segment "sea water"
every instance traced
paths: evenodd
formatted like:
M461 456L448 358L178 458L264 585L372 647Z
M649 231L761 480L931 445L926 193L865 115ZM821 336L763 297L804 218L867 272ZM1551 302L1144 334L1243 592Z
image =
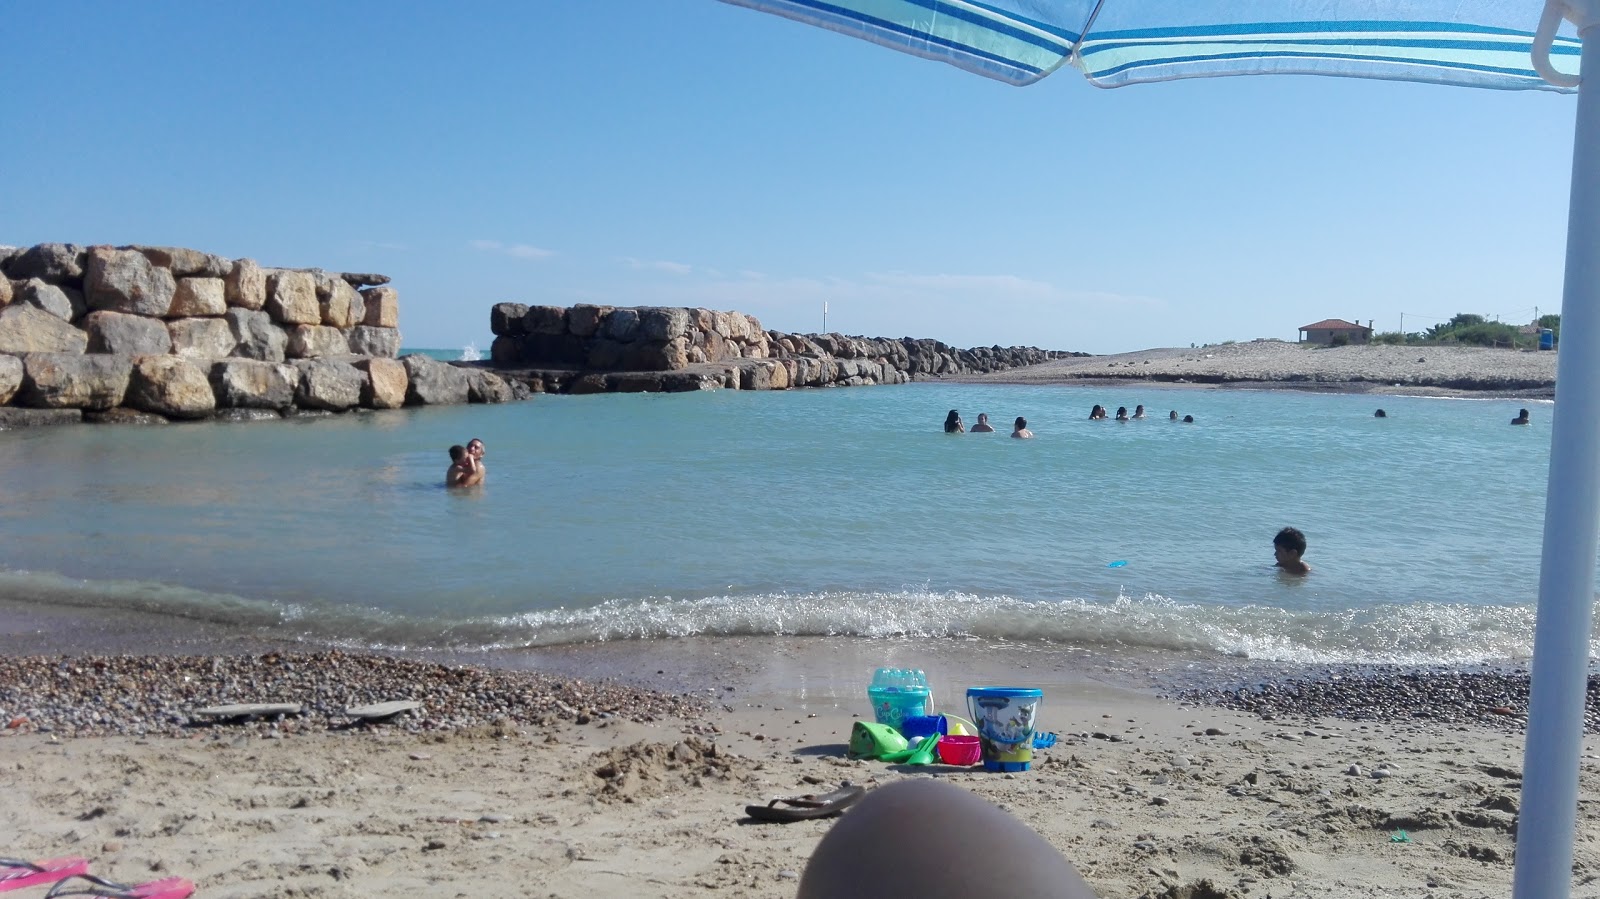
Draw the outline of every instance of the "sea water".
M1290 662L1466 663L1524 658L1530 652L1549 442L1548 403L1149 387L1005 386L936 383L850 389L538 397L522 404L411 409L263 423L57 428L0 433L0 597L54 605L141 611L344 645L467 650L693 635L906 636L1137 647ZM484 439L488 478L481 489L443 489L449 445ZM1274 570L1271 537L1285 524L1307 533L1312 574L1294 579ZM987 411L997 433L944 435L940 424L954 407L970 425ZM1093 404L1148 407L1144 422L1087 421ZM1009 422L1026 415L1035 440L1009 440ZM1507 425L1522 405L1534 409L1531 428ZM1169 422L1167 411L1195 415L1195 424Z

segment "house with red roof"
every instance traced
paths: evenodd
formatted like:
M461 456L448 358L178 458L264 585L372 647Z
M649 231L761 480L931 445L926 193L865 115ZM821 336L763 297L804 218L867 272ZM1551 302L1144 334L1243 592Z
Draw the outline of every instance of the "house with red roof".
M1336 343L1345 344L1369 344L1373 331L1372 327L1339 319L1327 319L1298 328L1300 342L1328 346ZM1343 340L1337 339L1342 335Z

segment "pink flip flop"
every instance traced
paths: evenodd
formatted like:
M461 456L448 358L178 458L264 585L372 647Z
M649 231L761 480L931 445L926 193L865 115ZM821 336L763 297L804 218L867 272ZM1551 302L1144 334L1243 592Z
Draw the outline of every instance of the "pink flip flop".
M71 896L105 897L105 899L186 899L194 893L195 885L187 879L175 877L134 885L124 885L90 875L81 873L55 884L44 898ZM68 889L72 880L88 881L88 886L78 886Z
M86 874L90 863L84 858L66 857L37 862L8 858L0 858L0 893L43 884L52 884L69 877Z

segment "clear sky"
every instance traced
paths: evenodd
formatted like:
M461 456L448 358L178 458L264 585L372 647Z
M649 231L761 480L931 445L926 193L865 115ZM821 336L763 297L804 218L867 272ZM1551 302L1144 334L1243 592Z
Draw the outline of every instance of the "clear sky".
M399 291L406 346L487 346L494 302L692 305L746 311L781 331L820 331L826 301L829 330L865 335L935 337L958 345L1021 344L1095 352L1297 335L1298 326L1332 316L1414 331L1461 311L1521 322L1559 308L1574 96L1289 76L1216 79L1098 90L1067 69L1031 88L1015 88L796 23L708 0L527 0L523 2L53 2L11 6L0 61L0 241L177 244L274 265L390 273Z

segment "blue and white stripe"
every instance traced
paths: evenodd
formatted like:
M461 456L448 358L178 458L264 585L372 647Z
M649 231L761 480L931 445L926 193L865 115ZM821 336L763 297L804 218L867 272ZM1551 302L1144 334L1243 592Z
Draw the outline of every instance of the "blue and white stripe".
M1104 0L846 0L724 0L857 37L1017 85L1031 84L1068 62L1081 69L1094 85L1105 87L1185 78L1253 74L1306 74L1405 80L1488 88L1557 90L1534 72L1530 51L1542 4L1539 0L1466 0L1423 2L1364 0ZM1558 69L1575 72L1582 43L1574 36L1558 36L1551 58Z

